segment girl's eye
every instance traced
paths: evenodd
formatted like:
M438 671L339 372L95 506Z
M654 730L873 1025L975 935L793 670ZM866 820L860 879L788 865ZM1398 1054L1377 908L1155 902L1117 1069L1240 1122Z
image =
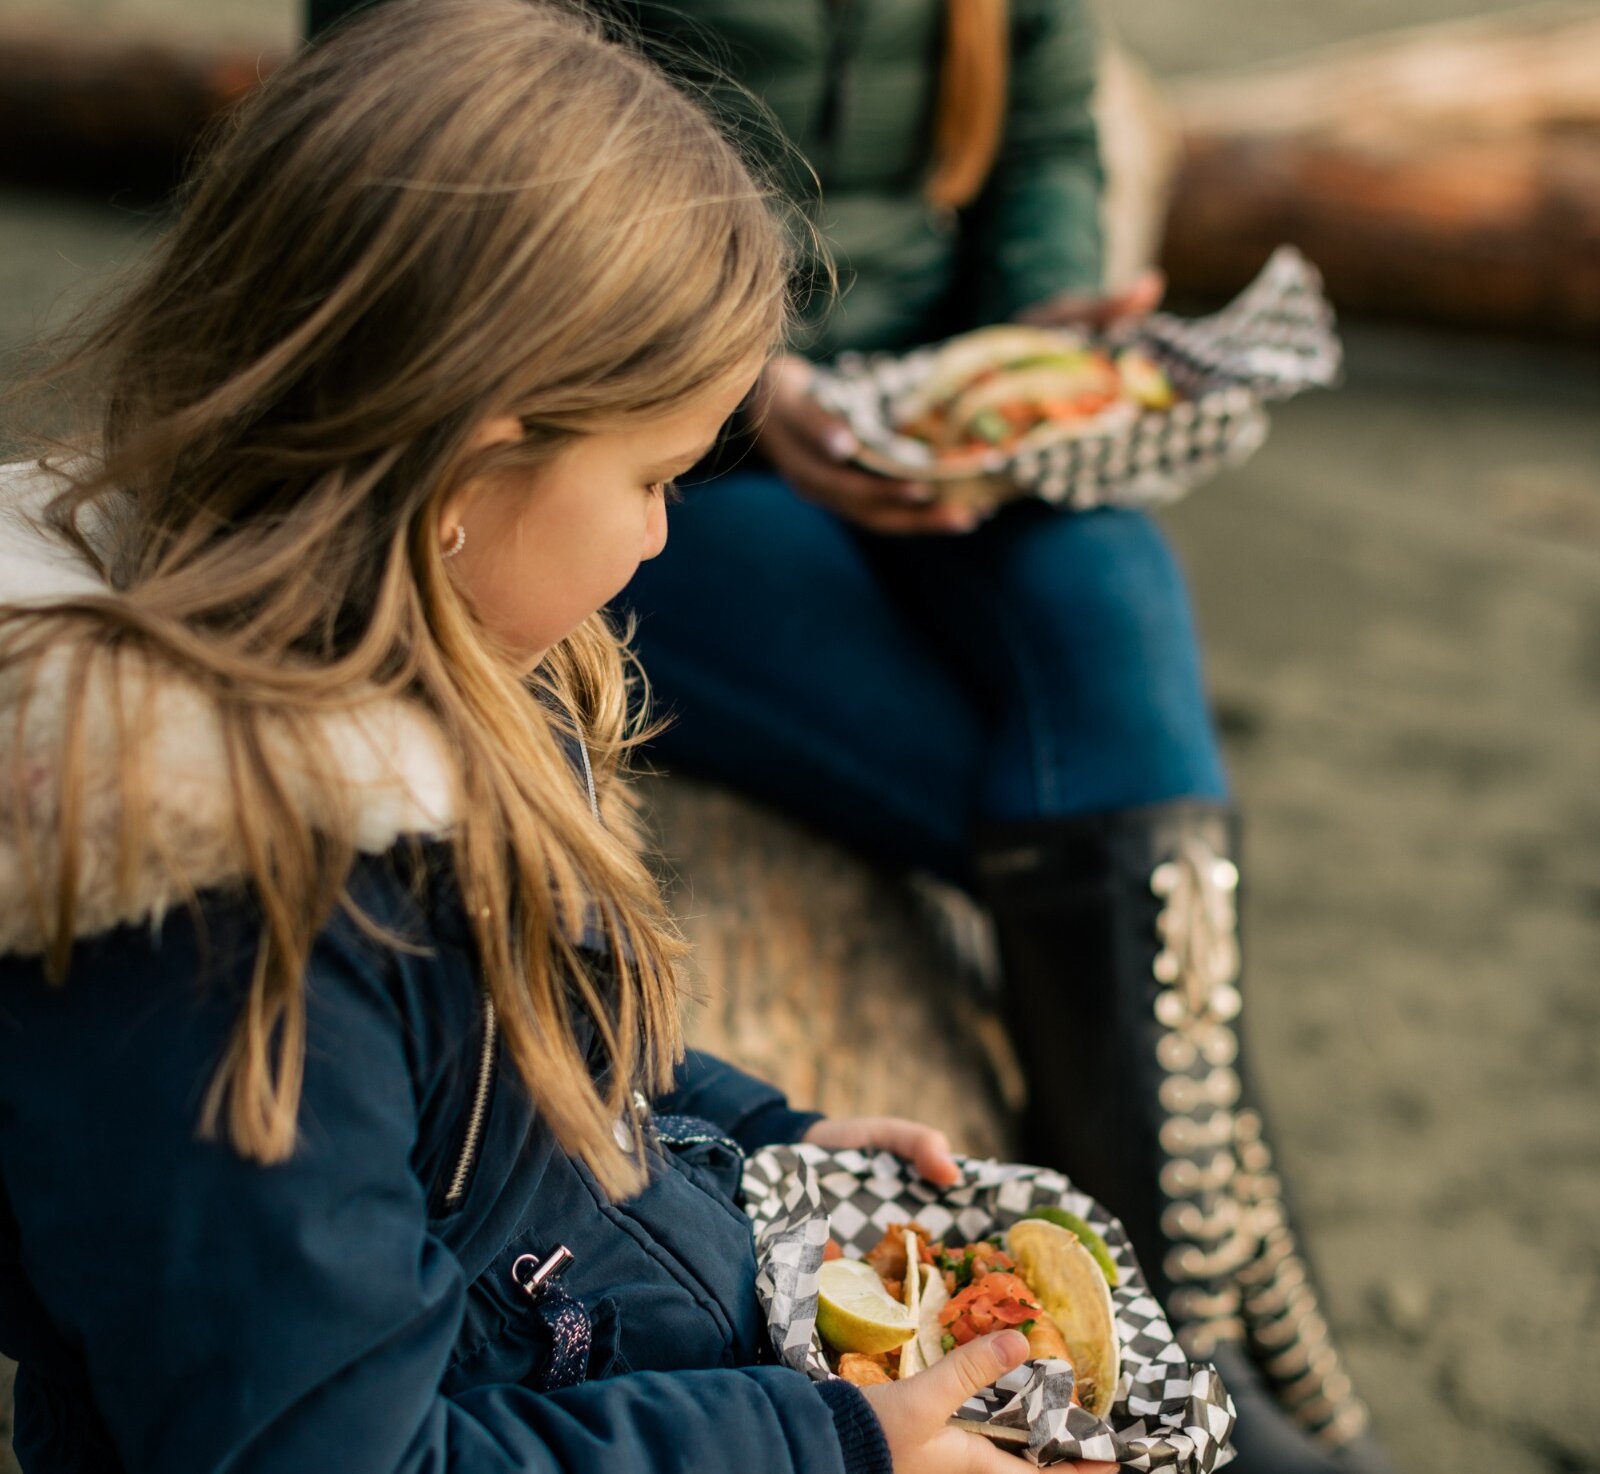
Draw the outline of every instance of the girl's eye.
M666 481L651 484L647 489L653 494L661 494L668 505L681 502L682 495L675 481Z

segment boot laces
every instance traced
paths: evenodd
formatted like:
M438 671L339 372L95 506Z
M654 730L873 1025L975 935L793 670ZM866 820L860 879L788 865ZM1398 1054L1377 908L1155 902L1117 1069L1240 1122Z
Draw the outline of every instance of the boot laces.
M1165 1156L1159 1182L1168 1201L1160 1222L1170 1244L1162 1266L1175 1287L1171 1302L1180 1340L1191 1355L1207 1356L1216 1345L1245 1337L1241 1291L1233 1275L1256 1254L1253 1224L1232 1191L1236 1172L1234 1110L1241 1083L1231 1064L1238 1050L1228 1023L1238 1012L1238 955L1233 912L1234 866L1197 839L1189 839L1150 875L1151 890L1163 903L1156 923L1161 945L1151 968L1158 984L1154 1014L1161 1025L1156 1054L1164 1074L1159 1095L1166 1118L1159 1136Z
M1239 873L1231 861L1193 835L1151 873L1150 888L1163 904L1156 925L1161 944L1152 969L1157 982L1158 1060L1164 1072L1161 1187L1170 1200L1161 1221L1171 1245L1163 1265L1175 1287L1171 1307L1185 1351L1202 1357L1218 1344L1246 1338L1278 1401L1295 1421L1327 1445L1339 1448L1365 1431L1369 1418L1342 1367L1289 1221L1259 1111L1235 1108L1242 1093L1235 1022L1242 1007L1236 901Z

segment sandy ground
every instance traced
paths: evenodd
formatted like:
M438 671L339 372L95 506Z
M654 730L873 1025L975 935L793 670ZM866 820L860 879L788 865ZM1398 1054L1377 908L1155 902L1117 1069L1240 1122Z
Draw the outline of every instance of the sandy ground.
M1170 511L1166 519L1192 570L1217 699L1249 828L1250 1027L1278 1135L1355 1373L1404 1467L1419 1473L1566 1474L1600 1469L1599 1361L1600 1108L1595 1085L1600 1044L1600 891L1595 868L1600 811L1593 753L1600 750L1600 364L1592 356L1354 329L1348 386L1282 408L1272 440L1255 461ZM136 250L138 217L37 198L0 197L0 342L35 329L42 309Z

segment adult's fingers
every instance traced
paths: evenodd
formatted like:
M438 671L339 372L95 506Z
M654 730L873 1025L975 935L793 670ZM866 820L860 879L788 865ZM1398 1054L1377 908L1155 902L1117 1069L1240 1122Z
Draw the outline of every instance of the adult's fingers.
M1118 291L1103 295L1065 293L1027 307L1017 314L1017 321L1039 326L1071 326L1102 330L1122 320L1144 316L1156 308L1165 293L1166 277L1158 270L1152 268Z
M786 399L781 408L773 407L771 425L800 437L815 446L834 462L846 462L861 449L859 440L843 419L827 410L808 395Z
M974 512L962 507L937 505L916 508L871 506L854 508L836 505L834 509L873 532L891 535L928 535L933 534L956 535L974 531L985 519L986 514Z
M943 502L928 484L896 480L827 459L803 434L797 434L790 425L771 425L762 443L772 465L800 494L873 531L890 534L969 533L985 519L992 509Z
M1165 294L1167 282L1164 272L1153 268L1144 273L1119 294L1113 294L1112 303L1116 317L1137 317L1146 315L1157 308Z
M833 457L818 440L788 424L779 427L775 424L768 431L763 448L777 469L798 486L819 499L847 497L855 501L897 508L931 502L935 491L925 483L893 479L847 464L845 459Z

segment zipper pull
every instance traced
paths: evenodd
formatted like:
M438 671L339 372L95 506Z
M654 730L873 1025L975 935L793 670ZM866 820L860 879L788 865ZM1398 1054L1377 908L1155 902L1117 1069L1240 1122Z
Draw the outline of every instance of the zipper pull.
M544 1287L560 1275L574 1259L575 1255L564 1245L559 1245L542 1260L535 1254L524 1254L515 1261L511 1269L512 1278L531 1299L538 1299Z

